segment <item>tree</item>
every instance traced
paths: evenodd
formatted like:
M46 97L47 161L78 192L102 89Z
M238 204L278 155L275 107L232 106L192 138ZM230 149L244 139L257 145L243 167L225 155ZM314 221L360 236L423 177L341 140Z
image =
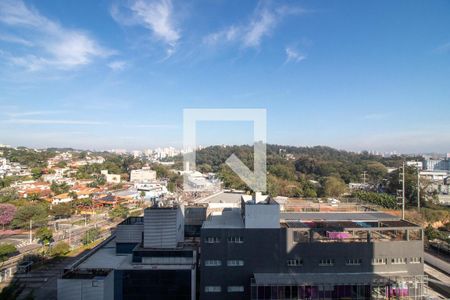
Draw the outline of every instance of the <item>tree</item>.
M59 168L64 168L68 165L67 164L65 161L61 161L59 162L55 165Z
M396 197L385 193L379 193L364 191L355 191L352 196L357 198L361 200L362 201L377 205L378 205L385 208L392 209L398 208L397 201Z
M39 179L42 175L43 174L43 170L40 168L36 167L31 169L31 174L34 180L35 180Z
M51 230L47 227L42 227L38 229L36 233L36 237L43 245L48 246L53 240L53 235Z
M71 203L60 203L62 204L53 205L51 209L51 214L57 218L67 218L71 216L72 214L72 207Z
M417 169L412 166L405 166L405 201L407 205L416 206L417 204ZM399 169L389 174L388 181L387 190L391 195L396 195L398 190L402 189L402 184L400 180L401 174ZM427 193L426 190L426 185L421 179L421 189L420 193L421 197L421 203L425 203Z
M324 192L325 196L337 197L344 193L346 191L347 187L345 183L342 179L335 177L332 176L327 178L324 184Z
M110 211L109 214L111 218L121 218L123 219L127 217L128 213L128 209L125 207L121 205L117 206Z
M70 251L70 247L66 242L62 242L62 241L55 244L50 251L50 255L54 257L58 257L63 256L69 252Z
M17 252L17 250L15 246L11 244L1 244L0 247L0 258L1 262L3 262L8 259L9 256Z
M11 204L0 204L0 223L3 227L3 231L5 226L6 225L10 224L14 217L16 213L16 209L17 210L15 206Z
M85 232L84 236L83 234L82 242L85 246L86 245L98 239L100 235L100 231L96 228L92 228Z
M54 181L53 181L50 187L51 191L56 195L57 195L69 192L70 187L65 183L63 183L59 184Z
M0 190L0 202L4 203L6 202L10 202L19 199L19 196L16 190L13 188L7 187L9 188L4 188Z
M30 219L32 222L32 226L37 227L42 226L47 224L48 211L46 206L43 204L37 203L33 203L22 206L18 208L15 216L12 222L12 225L17 228L29 228L30 224Z
M68 196L72 198L72 200L77 200L78 198L78 196L76 192L74 191L70 191L68 194Z

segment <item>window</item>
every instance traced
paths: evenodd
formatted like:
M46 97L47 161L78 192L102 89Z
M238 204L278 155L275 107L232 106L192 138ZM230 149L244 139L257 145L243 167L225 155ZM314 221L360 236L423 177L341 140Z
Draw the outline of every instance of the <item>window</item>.
M290 259L288 260L287 261L287 266L292 267L298 266L302 266L303 264L303 260L301 259Z
M392 258L391 263L394 264L406 264L406 258Z
M242 266L244 265L244 261L242 260L228 260L227 262L227 266L231 267Z
M319 262L319 266L332 266L334 265L335 261L334 259L329 259L329 258L327 259L321 259Z
M242 286L228 286L227 291L230 292L244 292L244 287Z
M205 292L208 293L216 293L221 292L221 286L205 286Z
M346 265L353 266L357 265L361 265L362 261L362 259L358 258L354 258L352 259L346 259Z
M221 260L205 260L204 265L207 266L221 266L222 264Z
M372 260L372 265L383 265L387 264L387 259L385 258L375 258L373 259Z
M220 243L220 238L218 237L206 237L205 239L205 243L209 243L211 244L216 243Z
M239 236L229 236L227 240L228 240L228 243L243 243L243 237Z
M410 263L413 264L420 264L422 260L421 257L411 257L410 259Z

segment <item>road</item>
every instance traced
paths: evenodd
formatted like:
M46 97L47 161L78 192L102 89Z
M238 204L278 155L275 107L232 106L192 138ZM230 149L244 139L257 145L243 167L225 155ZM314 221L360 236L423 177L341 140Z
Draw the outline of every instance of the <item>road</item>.
M426 263L442 271L448 275L450 274L450 263L447 262L429 253L425 252L424 255L425 263Z
M424 267L424 271L429 277L429 288L431 288L438 294L442 295L443 299L448 299L450 296L450 264L447 262L435 256L425 252L424 255L425 262Z

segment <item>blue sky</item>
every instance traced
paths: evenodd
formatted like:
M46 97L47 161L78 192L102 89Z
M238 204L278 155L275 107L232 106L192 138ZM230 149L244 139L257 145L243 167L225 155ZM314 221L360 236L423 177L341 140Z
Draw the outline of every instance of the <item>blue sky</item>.
M158 0L154 1L5 1L0 1L0 143L40 147L54 146L99 149L121 148L134 149L182 144L182 114L184 108L267 108L268 142L295 145L328 145L342 149L414 152L450 152L450 1L237 1L229 0L203 1ZM253 139L249 122L234 124L220 123L199 125L199 142L203 144L230 143L248 143Z

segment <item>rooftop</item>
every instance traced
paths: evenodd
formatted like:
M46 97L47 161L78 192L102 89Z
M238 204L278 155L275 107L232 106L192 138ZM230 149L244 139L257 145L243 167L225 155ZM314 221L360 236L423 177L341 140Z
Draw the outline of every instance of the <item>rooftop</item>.
M209 218L203 224L202 228L244 228L244 224L241 215L241 210L238 208L231 208L229 209L224 209L221 213L217 213L211 214Z
M334 221L381 221L396 220L400 220L400 218L396 216L381 212L280 212L280 219L287 221L291 220L310 221L325 221L329 222Z
M215 194L200 200L196 202L199 203L232 203L239 204L241 200L242 193L225 192L221 192L216 194Z

